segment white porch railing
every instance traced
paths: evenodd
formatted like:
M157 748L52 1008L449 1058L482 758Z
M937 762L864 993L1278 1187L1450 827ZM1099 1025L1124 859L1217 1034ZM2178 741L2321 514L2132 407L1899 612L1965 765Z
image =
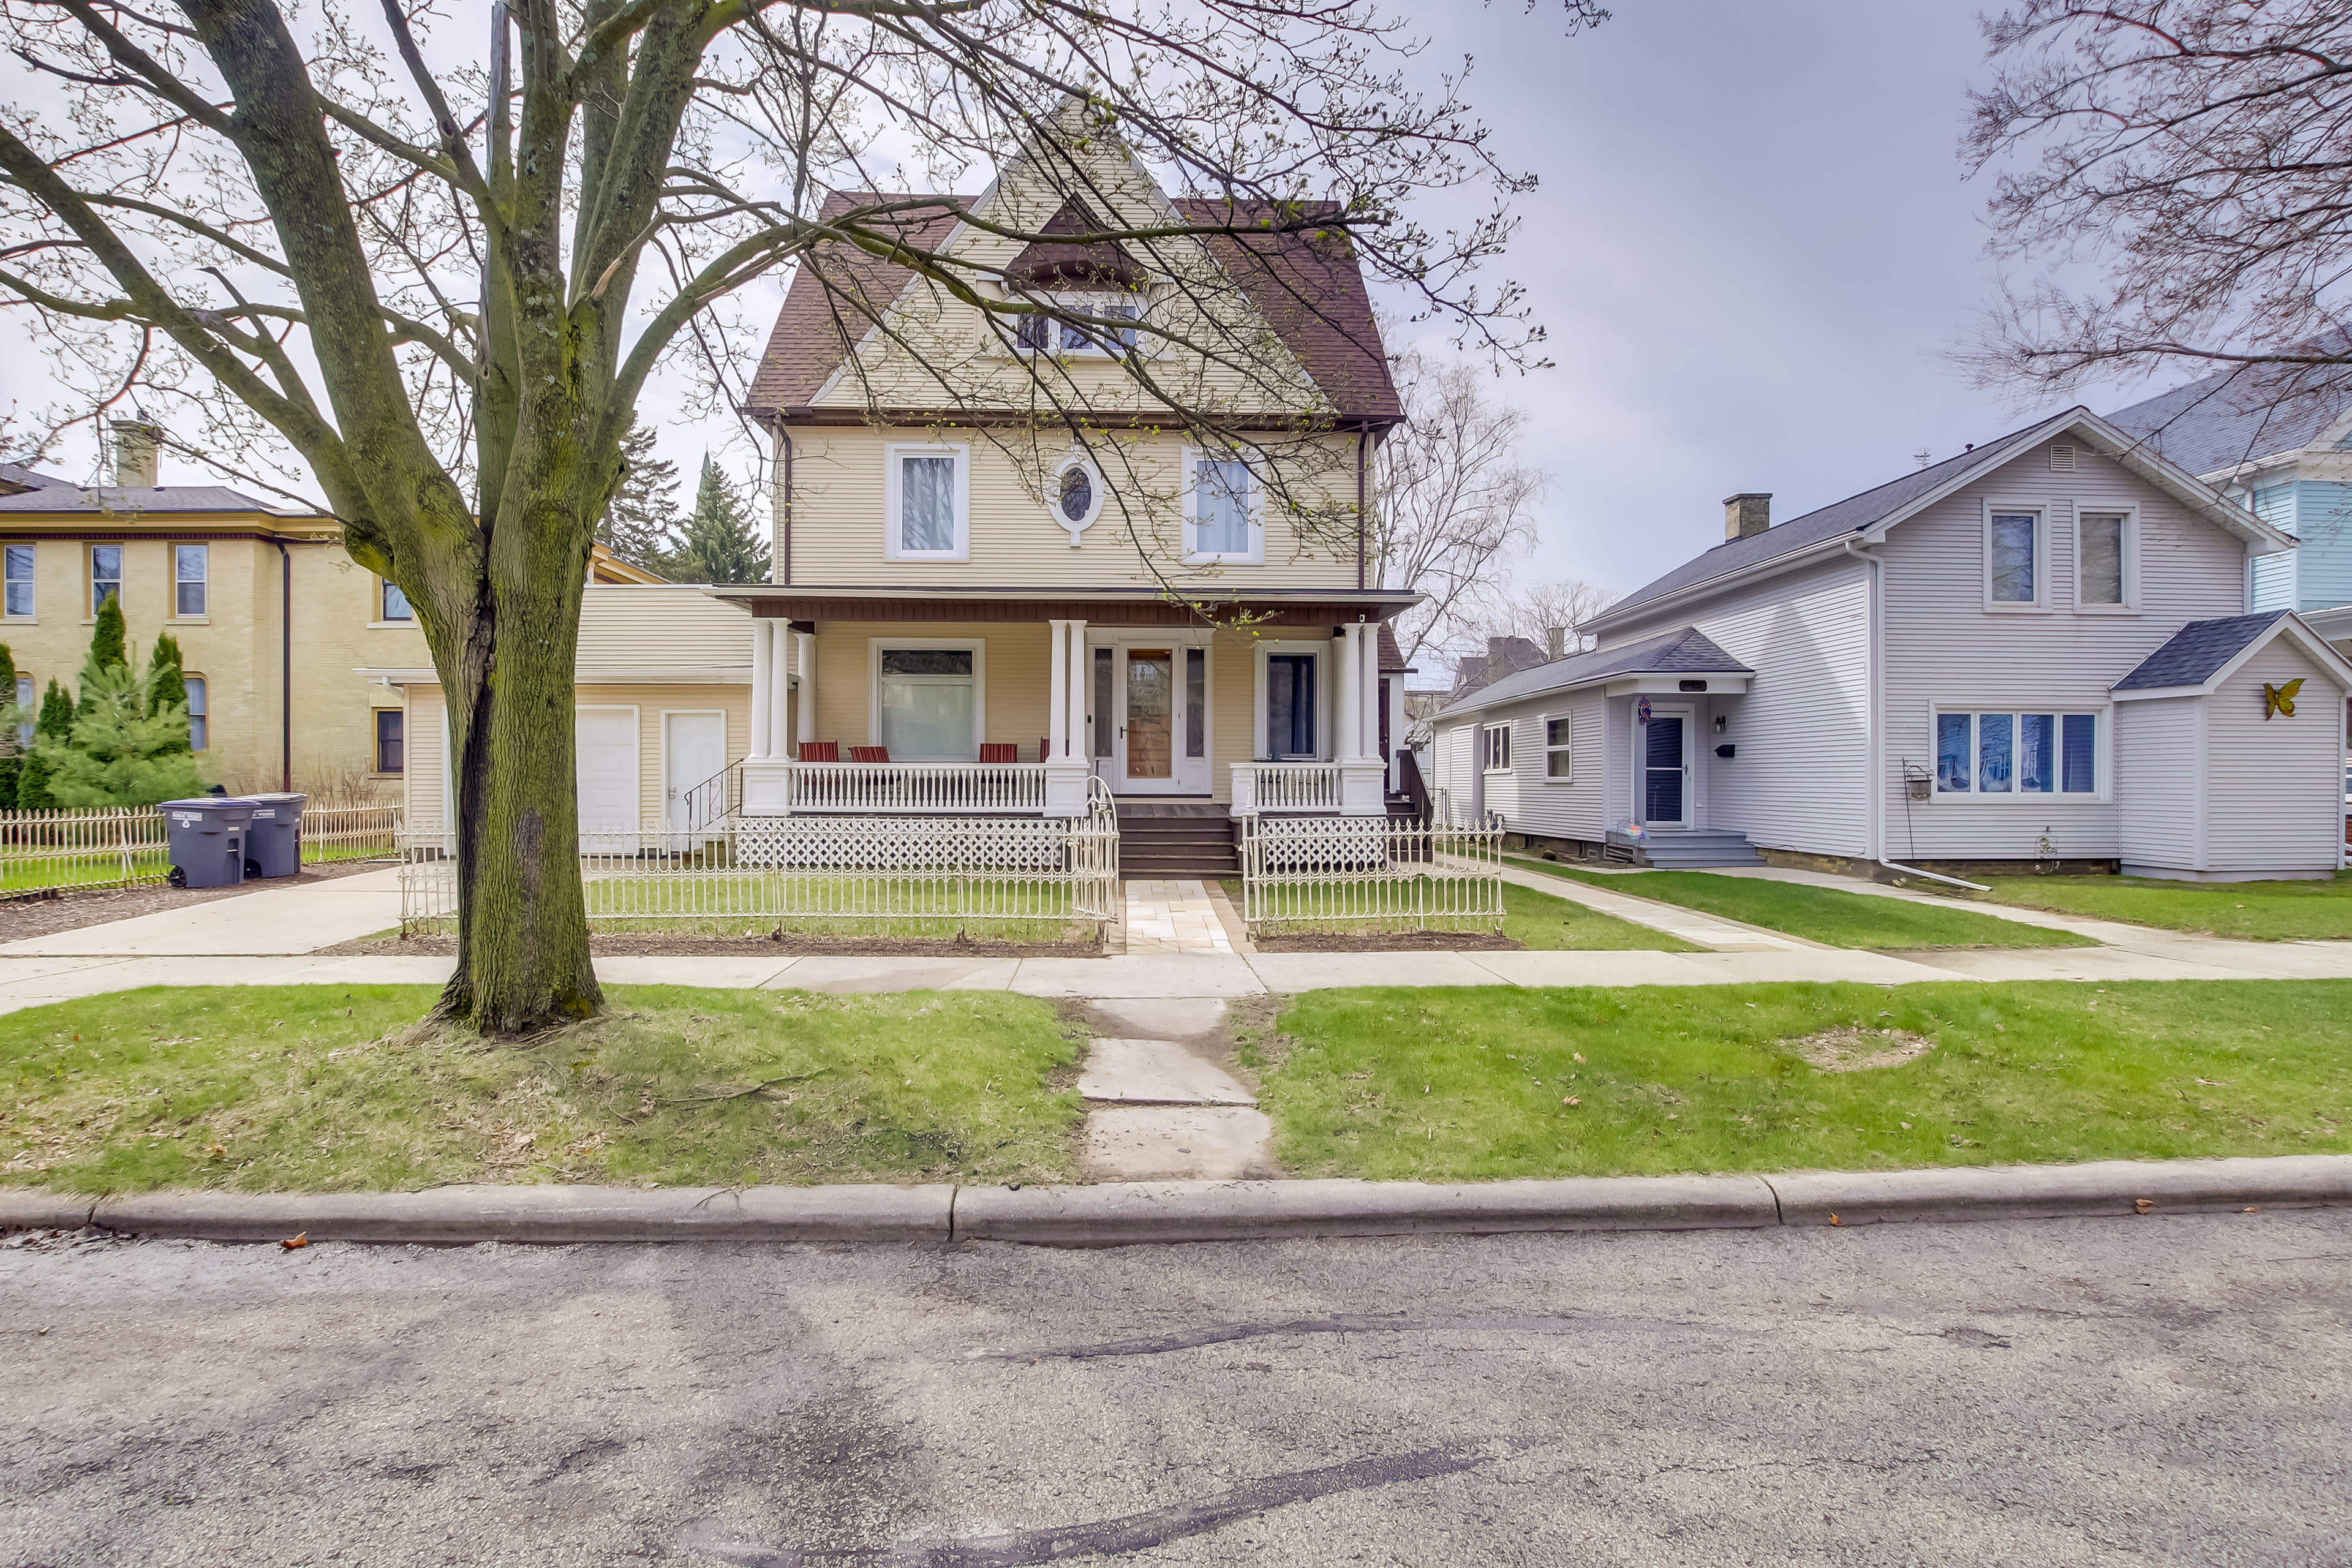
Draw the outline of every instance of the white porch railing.
M763 759L756 764L762 774L763 795L755 810L799 813L954 815L1043 813L1046 801L1046 766L1039 763L810 763ZM781 782L781 801L772 793Z
M1339 763L1318 762L1272 763L1255 762L1232 763L1232 813L1238 817L1255 812L1339 813L1342 804L1342 777Z
M712 935L762 935L781 928L813 933L949 938L965 931L1054 941L1078 926L1098 933L1117 914L1118 826L1111 798L1097 782L1083 816L1019 818L840 816L728 818L685 835L662 825L582 829L581 868L592 931L698 930ZM457 914L456 867L438 835L418 835L401 874L404 933L453 931Z
M1492 932L1500 931L1503 916L1499 829L1467 830L1375 817L1252 818L1245 821L1241 842L1244 921L1253 935L1277 936L1287 932L1416 930Z

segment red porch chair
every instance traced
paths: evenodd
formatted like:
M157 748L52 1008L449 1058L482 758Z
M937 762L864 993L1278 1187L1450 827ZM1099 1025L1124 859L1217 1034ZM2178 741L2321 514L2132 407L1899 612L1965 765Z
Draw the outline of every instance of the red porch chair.
M807 742L799 743L797 750L797 760L804 762L839 763L839 742Z
M1017 763L1019 760L1017 743L982 743L979 749L979 761L983 763Z
M890 760L887 746L853 745L851 749L850 761L856 763L887 763Z

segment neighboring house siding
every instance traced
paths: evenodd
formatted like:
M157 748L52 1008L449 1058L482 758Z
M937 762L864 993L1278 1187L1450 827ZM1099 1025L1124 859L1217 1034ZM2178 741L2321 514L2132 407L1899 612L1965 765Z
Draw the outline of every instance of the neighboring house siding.
M2352 603L2352 483L2305 480L2298 485L2296 531L2303 543L2294 553L2298 560L2297 607L2312 611Z
M2111 685L2189 620L2242 613L2245 576L2244 546L2108 459L2081 450L2074 472L2053 472L2044 448L2035 447L1974 485L1894 527L1885 544L1885 778L1887 855L1897 859L2031 859L2045 829L2062 858L2109 858L2120 852L2112 765L2096 800L2044 794L2009 799L1943 798L1912 805L1906 823L1902 795L1904 763L1934 768L1933 708L1938 702L1956 707L2108 710ZM2046 509L2049 580L2046 611L1995 612L1983 607L1985 500L2042 504ZM2075 613L2074 526L2077 509L2137 508L2139 522L2137 614ZM2112 754L2112 714L2103 749Z
M751 620L740 606L712 598L698 588L680 585L596 584L584 591L576 661L581 668L704 666L733 669L738 679L747 682L753 656Z
M2178 698L2116 704L2116 767L2120 823L2117 852L2125 864L2193 868L2200 862L2201 769L2205 752L2204 716L2200 698Z
M2261 649L2206 701L2206 869L2223 872L2334 868L2345 824L2341 788L2344 689L2300 649L2282 638ZM2282 685L2303 678L2295 716L2263 719L2263 684Z

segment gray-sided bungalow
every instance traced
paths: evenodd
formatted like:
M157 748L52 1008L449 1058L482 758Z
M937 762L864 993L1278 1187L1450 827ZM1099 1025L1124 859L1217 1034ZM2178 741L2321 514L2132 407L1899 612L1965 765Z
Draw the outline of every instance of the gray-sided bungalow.
M2055 865L2191 879L2330 876L2345 862L2344 765L2352 663L2291 608L2252 613L2250 563L2293 548L2294 539L2089 411L2077 408L1795 520L1772 526L1765 496L1727 501L1727 541L1627 596L1589 625L1596 648L1503 678L1434 717L1433 787L1453 818L1492 816L1531 847L1669 867L1794 862L1963 875Z

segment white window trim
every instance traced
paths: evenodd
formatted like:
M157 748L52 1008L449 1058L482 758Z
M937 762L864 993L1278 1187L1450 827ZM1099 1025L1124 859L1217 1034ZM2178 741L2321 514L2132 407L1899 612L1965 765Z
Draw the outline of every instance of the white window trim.
M1988 698L1975 700L1937 700L1929 703L1927 752L1933 802L1980 806L2065 805L2086 805L2113 804L2114 709L2112 703L2018 700L2011 698ZM1937 720L1944 713L2006 712L2012 714L2048 712L2062 719L2068 715L2093 715L2097 721L2094 754L2097 788L2093 792L2029 792L2014 788L2007 792L1948 792L1942 789L1937 765ZM1978 773L1975 731L1971 725L1971 786ZM2063 777L2063 751L2055 760ZM2063 748L2063 722L2056 744Z
M1263 640L1257 644L1254 669L1254 731L1249 748L1253 761L1272 761L1266 753L1266 725L1269 718L1267 665L1269 655L1311 655L1316 657L1314 689L1314 760L1332 761L1336 727L1329 700L1334 672L1333 644L1327 640Z
M1041 318L1031 316L1019 317L1012 333L1012 351L1015 357L1117 360L1130 353L1145 353L1145 341L1139 327L1149 310L1149 298L1141 291L1106 288L1088 289L1066 289L1028 293L1007 292L1007 298L1062 308L1081 315L1105 314L1093 307L1095 302L1109 300L1131 300L1136 307L1137 342L1134 349L1114 349L1089 339L1076 348L1056 347L1049 349L1024 344L1020 340L1020 327ZM1049 316L1043 319L1048 322L1057 343L1066 322Z
M1572 712L1539 714L1537 719L1538 736L1542 742L1543 768L1540 776L1546 784L1563 785L1573 784L1576 778L1575 757L1574 716ZM1555 746L1549 741L1549 726L1555 722L1570 725L1570 737L1565 744ZM1555 752L1567 753L1570 770L1564 774L1555 775L1550 773L1550 758Z
M170 623L183 625L209 624L210 585L210 547L207 542L172 541L166 544L171 578ZM205 575L200 581L204 584L205 609L192 615L183 615L179 609L181 585L185 580L179 575L179 551L184 548L195 548L204 550Z
M2078 505L2074 509L2074 609L2076 613L2099 616L2135 615L2140 613L2139 571L2140 554L2140 513L2137 506ZM2122 516L2121 544L2122 602L2118 604L2086 603L2083 596L2083 518L2085 510L2100 516Z
M961 443L886 443L885 559L896 561L969 561L970 549L970 447ZM947 551L914 551L900 548L903 492L903 458L910 457L949 457L954 460L953 504L954 508L954 546Z
M1983 502L1981 549L1981 591L1983 610L1996 614L2041 614L2049 612L2051 602L2050 518L2053 503L2046 500L2008 500L1989 499ZM2030 602L1996 600L1992 592L1993 518L1997 514L2008 515L2029 513L2034 516L2035 598Z
M1226 563L1262 564L1265 558L1265 487L1247 457L1237 453L1228 456L1192 447L1182 447L1182 480L1181 491L1181 525L1183 531L1185 565ZM1249 471L1249 494L1247 507L1250 548L1244 552L1198 552L1192 549L1192 529L1198 525L1193 508L1199 462L1204 460L1242 461Z
M26 580L32 592L33 609L20 616L7 610L5 599L5 557L0 557L0 614L9 622L18 625L37 625L39 557L37 542L5 541L9 547L21 547L32 552L32 576Z
M977 637L932 638L902 637L879 637L869 638L869 708L868 745L882 746L880 721L881 661L885 649L940 649L970 651L973 657L973 736L970 758L892 758L892 762L972 762L987 734L985 712L985 639Z
M1071 547L1077 548L1080 543L1080 535L1100 517L1108 499L1108 486L1099 466L1082 450L1073 450L1051 469L1047 477L1046 501L1048 515L1056 526L1067 531ZM1091 503L1083 520L1070 520L1060 506L1060 491L1064 478L1070 470L1081 468L1087 472L1092 487Z
M1477 754L1481 772L1490 775L1513 773L1516 751L1514 731L1516 721L1505 721L1500 722L1480 722L1476 740ZM1488 743L1488 736L1499 731L1505 738L1502 749L1505 754L1500 763L1489 760L1493 749Z

